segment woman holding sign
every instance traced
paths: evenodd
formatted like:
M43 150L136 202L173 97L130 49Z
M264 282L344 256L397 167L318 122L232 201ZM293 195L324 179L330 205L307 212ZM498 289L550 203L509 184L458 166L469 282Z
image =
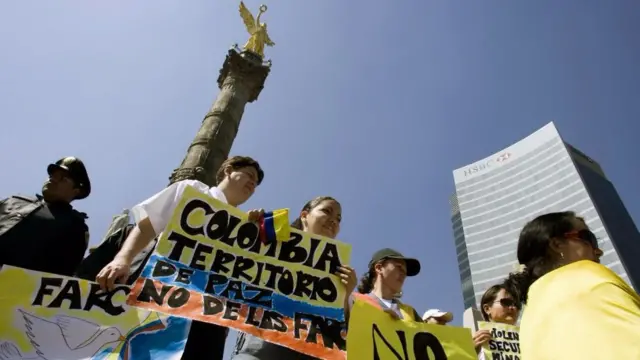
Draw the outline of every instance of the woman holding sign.
M491 286L483 295L480 303L482 316L485 321L490 322L511 325L515 325L519 316L521 305L517 299L504 284ZM474 333L473 338L476 351L479 355L479 360L485 360L484 354L480 349L491 340L491 330L480 330Z
M582 219L571 212L558 212L541 215L525 225L520 234L517 251L518 261L526 267L522 272L511 274L504 284L515 288L520 301L528 306L520 323L520 342L522 358L540 360L556 359L571 360L640 359L640 297L634 290L612 271L598 262L604 252L599 248L597 238Z
M300 216L291 224L291 227L307 232L327 237L333 239L339 234L342 217L341 206L339 202L332 197L322 196L314 199L306 203L300 212ZM236 347L232 360L268 360L272 359L283 360L294 360L316 359L313 357L282 346L267 342L257 337L244 333L240 333L237 340ZM342 277L342 282L346 288L346 294L353 292L357 282L357 278L354 270L348 266L342 266L339 270L338 276Z

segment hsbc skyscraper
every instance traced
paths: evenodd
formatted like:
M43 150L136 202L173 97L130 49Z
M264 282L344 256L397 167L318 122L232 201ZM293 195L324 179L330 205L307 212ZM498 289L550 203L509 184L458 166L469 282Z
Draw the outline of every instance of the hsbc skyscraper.
M552 122L522 140L488 157L453 171L456 191L451 198L451 217L465 308L477 307L484 292L491 286L502 281L517 265L516 249L519 232L526 223L542 213L571 210L583 217L599 239L600 245L604 252L601 262L610 268L638 290L640 281L640 234L611 182L607 178L599 164L563 140Z

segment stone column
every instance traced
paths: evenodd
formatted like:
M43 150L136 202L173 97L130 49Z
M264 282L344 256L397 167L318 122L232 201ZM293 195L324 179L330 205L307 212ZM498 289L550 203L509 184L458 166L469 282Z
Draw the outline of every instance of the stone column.
M205 117L199 130L187 151L186 155L179 168L175 169L169 179L171 184L175 182L187 179L198 180L210 186L216 186L215 175L221 164L228 156L234 140L237 134L245 105L256 100L264 86L265 81L270 71L271 61L264 63L262 58L250 52L240 52L236 47L229 50L217 81L220 91L212 107Z
M215 186L215 174L223 161L227 158L232 145L237 133L246 103L256 101L263 87L271 66L271 61L264 62L261 57L250 52L240 51L236 45L229 50L217 81L220 89L218 96L212 107L205 117L200 128L193 141L189 147L180 167L174 170L169 179L171 184L178 181L188 179L196 179L210 186ZM114 218L107 235L125 227L129 221L128 212Z

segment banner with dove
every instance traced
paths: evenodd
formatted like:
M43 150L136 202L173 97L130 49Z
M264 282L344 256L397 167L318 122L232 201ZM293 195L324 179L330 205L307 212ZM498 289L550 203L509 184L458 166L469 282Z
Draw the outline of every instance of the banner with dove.
M351 250L350 245L331 239L302 232L284 225L283 210L265 214L265 219L258 223L249 222L247 214L188 186L175 209L171 220L159 240L156 248L133 287L128 299L129 305L232 328L322 359L345 359L346 337L343 308L346 290L337 274L338 267L349 263ZM269 227L271 235L260 234Z
M137 309L126 305L126 298L130 291L130 287L122 285L110 292L102 292L97 284L84 280L4 266L0 271L0 344L0 360L90 360L179 359L182 354L190 326L189 320L142 309Z

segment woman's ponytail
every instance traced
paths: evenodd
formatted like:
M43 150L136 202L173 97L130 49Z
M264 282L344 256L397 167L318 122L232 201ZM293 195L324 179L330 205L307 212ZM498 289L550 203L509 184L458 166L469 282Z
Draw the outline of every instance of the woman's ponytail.
M541 259L528 266L526 265L521 265L520 271L510 273L503 283L503 285L521 304L526 304L530 286L540 277L536 274L540 272Z
M375 276L375 271L373 267L372 267L360 278L360 283L357 288L358 292L362 294L366 294L370 293L373 289L373 283Z

